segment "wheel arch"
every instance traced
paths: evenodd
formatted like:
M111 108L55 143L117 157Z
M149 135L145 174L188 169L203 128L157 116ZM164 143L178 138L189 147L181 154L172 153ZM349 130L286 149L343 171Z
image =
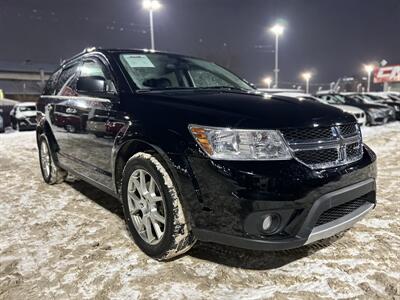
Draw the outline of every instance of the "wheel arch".
M173 173L173 169L170 164L168 155L160 148L142 139L132 139L126 141L113 151L113 173L114 183L117 193L120 194L120 189L123 170L126 164L131 157L135 154L139 152L143 152L155 155L161 160L160 162L167 168L168 173Z
M36 137L37 143L39 142L39 138L41 134L45 134L53 151L55 152L59 150L58 144L52 130L50 125L43 115L39 120L39 121L36 128Z
M190 209L191 205L189 199L185 199L186 190L180 183L177 168L179 168L179 162L174 162L168 154L161 148L143 139L132 139L124 142L118 149L114 149L113 167L112 166L113 172L114 187L117 193L121 198L121 192L122 176L124 168L129 159L136 153L141 152L152 154L164 167L170 176L172 181L181 200L181 204L184 209L185 216L189 222L189 223L193 225L192 215Z

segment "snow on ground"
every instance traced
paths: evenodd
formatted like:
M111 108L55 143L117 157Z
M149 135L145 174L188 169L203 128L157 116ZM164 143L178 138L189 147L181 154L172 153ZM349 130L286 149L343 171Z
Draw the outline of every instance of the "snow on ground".
M379 173L378 184L378 207L352 229L329 240L295 250L276 252L253 252L210 244L199 244L186 255L168 263L161 263L148 258L135 246L125 227L119 202L83 182L69 182L54 186L47 185L42 181L38 164L34 132L10 133L0 136L0 299L86 299L90 298L103 299L207 299L224 298L228 299L303 298L313 299L322 297L335 298L361 297L368 298L396 298L400 296L400 121L384 126L364 128L363 133L366 143L377 152Z

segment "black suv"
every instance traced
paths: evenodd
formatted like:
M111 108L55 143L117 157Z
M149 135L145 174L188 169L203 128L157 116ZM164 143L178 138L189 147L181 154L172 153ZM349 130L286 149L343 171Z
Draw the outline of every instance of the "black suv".
M198 240L260 250L272 250L294 248L331 236L350 227L375 206L376 155L362 142L360 130L354 117L333 107L307 100L298 100L281 96L264 96L242 79L215 64L200 59L167 53L132 50L107 50L98 49L83 52L65 63L51 77L38 103L38 117L37 138L41 170L44 180L50 184L61 182L68 172L121 200L128 228L138 246L148 255L160 260L165 260L185 252Z

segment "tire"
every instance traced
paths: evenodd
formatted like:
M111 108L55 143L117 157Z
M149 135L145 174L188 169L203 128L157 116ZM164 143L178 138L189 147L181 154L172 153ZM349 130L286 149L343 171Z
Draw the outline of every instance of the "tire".
M16 127L16 123L14 119L13 118L11 122L12 126L12 129L14 130L18 129Z
M46 183L51 185L63 182L67 176L66 172L57 166L56 166L54 158L55 155L53 151L45 134L41 134L38 140L39 163L43 179Z
M17 119L16 124L16 130L20 132L21 131L22 131L20 124L20 123Z
M157 158L149 154L140 152L129 159L123 171L121 190L121 194L125 219L128 228L137 246L147 255L157 260L164 261L187 252L196 242L190 230L190 227L186 219L177 191L169 174ZM136 189L137 185L141 187L143 182L146 193L141 193L142 188ZM160 222L159 217L164 217L164 223ZM150 227L150 236L148 233L148 227ZM150 184L152 179L154 180L153 185ZM162 231L162 237L158 236ZM147 196L140 196L147 193ZM148 200L148 196L153 200ZM151 234L154 238L152 241ZM157 198L157 202L153 201Z

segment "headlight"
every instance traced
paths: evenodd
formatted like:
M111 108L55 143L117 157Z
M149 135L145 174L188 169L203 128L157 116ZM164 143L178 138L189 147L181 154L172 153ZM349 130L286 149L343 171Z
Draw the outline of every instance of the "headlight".
M208 154L210 158L218 160L288 160L292 158L289 150L279 132L275 130L250 130L223 128L209 127L197 125L189 125L189 129L195 139L201 148Z
M380 110L376 109L369 109L368 112L370 115L376 115L380 113Z

